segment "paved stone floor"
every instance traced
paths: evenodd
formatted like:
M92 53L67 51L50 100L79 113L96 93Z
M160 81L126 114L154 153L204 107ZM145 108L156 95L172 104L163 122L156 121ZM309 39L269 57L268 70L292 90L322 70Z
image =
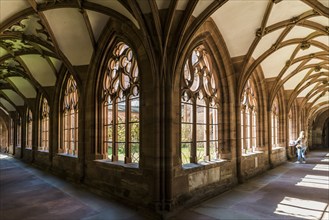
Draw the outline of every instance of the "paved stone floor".
M329 151L310 151L307 156L307 164L288 162L261 175L252 179L246 183L239 185L233 189L198 205L179 212L169 218L173 220L245 219L249 220L260 219L292 219L316 219L329 220ZM72 186L71 184L5 155L0 154L0 220L73 220L77 219L86 220L117 220L122 219L133 220L146 219L135 210L113 201L107 200L78 188Z
M294 162L288 162L261 175L252 179L244 184L239 185L233 189L218 196L186 210L171 219L179 220L181 219L192 220L235 219L258 220L268 219L275 220L288 219L292 220L303 219L314 219L329 220L329 150L324 151L312 151L307 154L307 162L304 164L298 164Z
M0 220L118 220L122 219L129 220L135 220L144 219L138 212L134 210L116 202L107 200L101 197L76 187L69 183L58 178L30 166L16 159L0 153Z

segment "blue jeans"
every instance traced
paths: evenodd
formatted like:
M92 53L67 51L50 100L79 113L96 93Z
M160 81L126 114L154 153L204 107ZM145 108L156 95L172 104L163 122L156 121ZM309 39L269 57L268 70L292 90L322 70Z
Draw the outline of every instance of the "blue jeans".
M305 153L306 149L303 147L299 148L297 148L297 156L298 156L297 160L300 161L302 160L305 161Z

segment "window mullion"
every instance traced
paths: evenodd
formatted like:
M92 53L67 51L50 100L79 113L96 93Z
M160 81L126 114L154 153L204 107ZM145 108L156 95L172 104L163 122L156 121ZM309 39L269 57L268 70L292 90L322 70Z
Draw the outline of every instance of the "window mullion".
M125 163L131 163L131 152L130 139L131 133L129 124L130 120L131 110L130 106L130 102L129 98L126 98L125 103L126 101L125 118L125 152Z
M117 100L116 98L113 102L113 129L112 127L113 135L113 142L112 161L118 161L118 142L117 144L118 138L118 133L117 129L118 119L118 109Z
M243 126L244 124L243 129L244 136L243 139L243 146L245 151L248 147L247 144L247 137L248 139L247 134L247 122L246 124L247 120L247 117L246 108L243 113Z
M79 136L78 133L79 127L78 129L79 113L78 109L75 109L75 115L74 120L75 118L74 131L74 135L75 133L74 138L75 138L74 141L74 155L77 155L78 154L77 149L79 148L78 145L79 141L78 143Z
M253 136L253 113L251 107L249 110L249 129L248 127L249 131L249 142L248 149L251 149L252 148Z
M102 128L102 146L104 147L100 148L98 145L96 148L98 153L102 154L105 158L107 158L108 140L109 142L108 135L108 125L109 127L108 120L108 105L106 101L103 102L103 107L102 116L103 114L102 121L103 119Z
M65 150L67 154L68 152L69 154L71 143L71 114L70 110L68 110L67 119L67 138L66 142L67 140L66 146L63 146L67 148Z
M210 113L209 108L209 104L207 104L206 109L206 152L204 160L207 161L211 160L210 159L210 126L209 119L210 121L209 116Z
M190 162L193 163L197 163L197 159L196 150L197 150L196 137L197 128L196 123L197 119L196 104L196 100L194 100L193 103L193 121L192 134L192 138L191 155Z

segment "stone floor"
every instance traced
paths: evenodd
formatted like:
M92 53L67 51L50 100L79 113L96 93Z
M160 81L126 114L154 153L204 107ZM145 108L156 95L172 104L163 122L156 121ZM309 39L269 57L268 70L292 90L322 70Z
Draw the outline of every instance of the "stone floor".
M288 219L292 220L303 219L314 219L329 220L329 150L326 151L312 151L307 154L307 162L304 164L299 164L295 162L288 162L259 176L252 179L246 183L239 185L233 189L207 201L183 211L170 220L179 220L183 219L192 220L235 219L258 220L268 219L275 220Z
M329 151L313 151L307 154L307 164L288 162L257 177L252 179L246 183L239 185L233 189L198 205L179 212L168 218L172 220L198 220L227 219L279 219L316 219L329 220ZM74 187L69 183L34 168L20 161L0 153L0 220L73 220L77 219L86 220L117 220L121 219L134 220L145 219L142 214L133 209L113 201L107 200L78 188Z
M122 219L129 220L135 220L144 219L137 211L116 202L107 200L101 197L86 191L80 188L74 187L72 184L30 166L18 160L0 153L0 220L92 220L118 220Z

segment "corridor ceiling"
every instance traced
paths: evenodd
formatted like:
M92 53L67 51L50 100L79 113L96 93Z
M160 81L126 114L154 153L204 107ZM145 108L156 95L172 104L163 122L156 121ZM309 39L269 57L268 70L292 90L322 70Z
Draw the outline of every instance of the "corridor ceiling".
M329 0L189 0L0 0L0 107L8 112L14 111L20 106L24 106L27 99L36 99L38 92L42 93L45 88L54 86L58 78L60 69L64 65L78 66L89 64L97 47L97 43L110 17L118 18L128 24L136 27L146 36L152 36L152 45L158 47L158 51L165 53L170 44L169 36L181 36L181 47L206 20L212 19L221 33L232 58L243 57L242 81L246 80L256 68L262 67L265 79L274 80L273 95L282 88L287 91L289 103L296 99L301 101L302 105L310 110L309 117L313 118L329 109Z

